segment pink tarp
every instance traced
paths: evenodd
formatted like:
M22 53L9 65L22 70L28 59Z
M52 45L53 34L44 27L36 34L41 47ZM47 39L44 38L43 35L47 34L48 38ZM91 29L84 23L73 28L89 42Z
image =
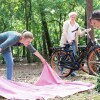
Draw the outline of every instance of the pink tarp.
M89 83L85 83L80 81L68 82L63 81L51 68L48 64L46 64L43 69L42 74L40 76L39 80L33 84L31 84L20 82L9 81L4 78L1 77L0 80L0 96L2 96L8 99L14 100L15 99L24 100L28 99L26 100L35 100L40 97L44 98L44 100L47 100L49 98L53 98L57 96L63 97L74 94L78 92L84 91L89 89L93 89L95 86L93 84Z

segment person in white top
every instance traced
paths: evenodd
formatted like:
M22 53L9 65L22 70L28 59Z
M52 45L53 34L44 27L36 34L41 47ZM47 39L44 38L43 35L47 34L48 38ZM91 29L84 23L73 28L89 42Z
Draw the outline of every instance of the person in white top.
M76 55L76 53L78 45L78 36L81 35L81 36L85 34L85 32L91 31L89 30L91 29L86 29L83 31L81 31L78 23L76 22L77 14L76 12L73 12L69 13L69 20L65 21L63 25L63 30L60 42L60 46L63 47L65 47L66 42L67 43L71 44L74 55Z

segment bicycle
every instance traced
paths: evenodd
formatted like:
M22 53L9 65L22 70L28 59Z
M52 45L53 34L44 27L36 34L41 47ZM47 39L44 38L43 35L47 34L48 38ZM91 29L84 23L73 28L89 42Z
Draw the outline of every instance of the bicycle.
M89 41L84 49L80 50L79 53L78 57L76 57L73 53L72 49L70 49L70 47L68 43L67 43L65 47L58 47L52 48L53 52L52 56L51 57L51 67L58 73L63 74L60 76L66 76L64 77L68 76L74 71L81 69L85 72L91 75L96 75L94 76L98 75L98 73L100 70L100 46L96 44L96 42L92 40L88 32L87 35L88 39L89 37Z

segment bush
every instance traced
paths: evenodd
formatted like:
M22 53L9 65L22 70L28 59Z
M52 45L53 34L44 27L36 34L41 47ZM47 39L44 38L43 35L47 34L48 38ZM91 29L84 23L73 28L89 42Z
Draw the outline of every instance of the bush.
M97 90L99 93L100 91L100 72L97 79L96 91Z

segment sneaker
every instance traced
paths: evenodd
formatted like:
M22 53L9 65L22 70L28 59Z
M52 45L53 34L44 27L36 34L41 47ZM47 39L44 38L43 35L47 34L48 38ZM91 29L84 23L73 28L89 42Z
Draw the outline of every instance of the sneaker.
M58 75L61 76L63 75L63 71L59 71Z
M72 72L71 75L72 76L74 77L77 76L76 72Z
M62 78L66 76L63 71L60 71L58 75L60 76L58 77L62 77Z

